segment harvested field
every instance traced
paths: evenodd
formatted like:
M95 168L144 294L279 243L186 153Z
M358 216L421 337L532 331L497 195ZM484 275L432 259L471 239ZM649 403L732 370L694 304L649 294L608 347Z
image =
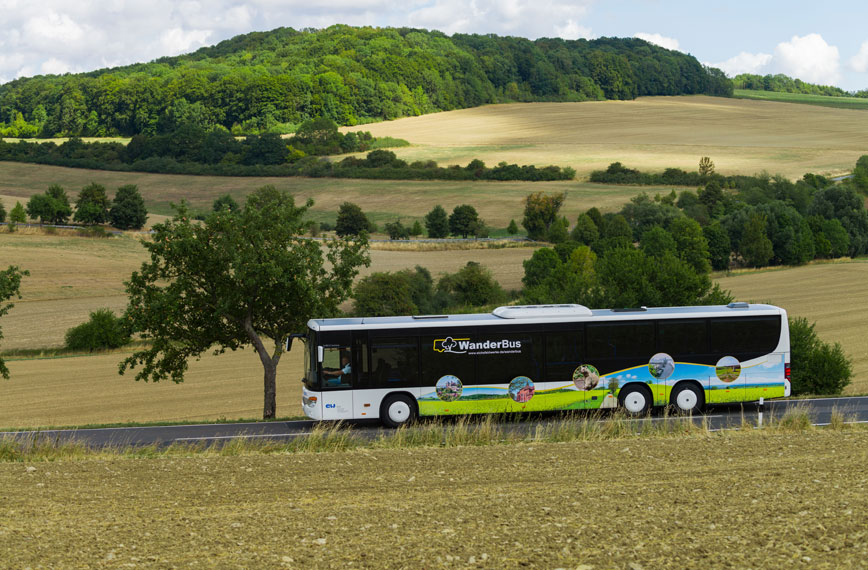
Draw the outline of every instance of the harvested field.
M757 302L769 302L787 309L789 315L805 317L811 322L816 322L816 331L821 339L827 342L840 342L845 351L853 360L853 382L844 390L845 394L868 394L868 347L865 342L868 332L868 323L864 316L868 310L868 299L864 294L865 284L868 280L868 260L857 260L843 263L820 263L794 268L773 269L718 278L722 288L730 290L738 300Z
M137 422L214 420L219 419L261 419L263 407L263 371L261 363L251 348L218 356L204 355L200 361L191 361L184 383L176 384L170 381L155 383L135 382L133 370L118 376L118 364L129 354L121 352L87 356L35 359L6 359L12 378L0 382L0 428L34 428L38 427ZM301 417L301 378L303 374L303 353L297 349L282 357L277 376L277 417Z
M766 171L797 179L807 172L834 174L849 171L868 146L868 115L862 111L773 102L696 96L680 97L645 97L632 101L502 104L415 117L363 126L375 136L392 136L406 139L414 146L393 151L407 161L432 159L441 164L465 165L477 157L491 166L501 161L522 164L552 164L576 168L579 180L617 160L634 169L660 171L669 166L695 171L701 156L710 156L721 174L751 174Z
M568 193L560 213L572 220L594 205L603 211L615 211L640 191L669 193L670 188L656 187L608 186L574 181L541 182L394 181L288 177L282 178L191 176L101 171L7 162L0 162L0 195L9 212L17 200L25 203L33 194L42 193L53 183L62 184L73 200L82 187L92 182L104 184L110 197L120 185L137 184L150 214L147 227L173 213L169 204L186 200L194 211L210 211L214 200L221 195L230 194L240 203L254 190L268 184L290 191L300 205L311 197L315 203L309 214L312 220L334 224L339 206L346 201L357 203L374 222L381 225L399 219L406 225L422 219L435 205L440 204L449 212L458 204L471 204L490 227L505 229L512 218L521 223L525 197L532 192Z
M8 567L157 567L338 568L679 568L857 568L868 558L868 536L863 515L868 507L868 431L811 431L794 433L739 432L706 436L478 447L367 450L312 454L173 457L156 459L104 458L33 463L0 463L0 556Z

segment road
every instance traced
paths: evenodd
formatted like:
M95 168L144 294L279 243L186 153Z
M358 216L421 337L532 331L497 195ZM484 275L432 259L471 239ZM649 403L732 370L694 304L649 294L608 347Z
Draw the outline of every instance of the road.
M307 420L293 421L157 426L64 430L0 432L0 439L6 438L27 439L38 437L60 442L80 442L92 447L146 446L150 445L165 446L175 443L200 444L208 445L238 438L283 441L308 435L318 422ZM832 410L837 410L845 414L848 422L868 423L868 397L842 397L804 400L778 400L767 402L764 408L764 421L768 421L770 417L780 418L789 407L801 405L807 408L815 425L829 424ZM711 430L716 430L739 426L744 422L756 426L758 419L758 406L754 403L709 407L704 416ZM548 413L517 422L509 422L509 429L532 433L540 423L556 421L562 416L557 413ZM367 421L347 422L348 428L365 437L373 439L381 433L389 434L391 430L382 429L377 422ZM648 419L637 419L631 421L663 421L666 417L658 411Z

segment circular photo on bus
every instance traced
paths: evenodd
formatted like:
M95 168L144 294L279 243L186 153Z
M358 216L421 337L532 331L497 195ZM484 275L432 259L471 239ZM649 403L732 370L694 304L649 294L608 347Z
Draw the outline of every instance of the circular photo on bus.
M735 381L740 376L741 370L740 362L734 357L730 356L725 356L718 361L716 367L716 374L721 381L729 383Z
M461 382L456 376L450 375L444 375L436 382L436 394L442 401L451 402L457 400L461 395L463 390L463 386Z
M515 402L524 403L530 400L534 395L535 390L533 382L527 376L518 376L511 381L509 385L508 392L510 396Z
M648 366L650 373L655 379L663 381L670 377L674 370L675 363L672 357L665 353L656 353L650 360Z
M593 390L598 384L600 379L600 375L597 369L592 365L586 364L582 364L573 371L572 380L577 389L582 390Z

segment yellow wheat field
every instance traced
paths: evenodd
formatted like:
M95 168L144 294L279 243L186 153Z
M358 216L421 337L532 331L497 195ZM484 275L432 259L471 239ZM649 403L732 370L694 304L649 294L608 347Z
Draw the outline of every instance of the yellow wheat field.
M851 170L857 158L868 151L868 112L782 103L697 96L681 97L647 97L629 101L504 104L434 114L363 126L375 136L391 136L408 140L415 146L394 151L408 161L432 159L439 163L465 165L475 157L492 166L501 160L521 164L552 164L576 168L580 178L615 161L645 170L659 171L670 166L695 171L700 157L711 156L721 174L753 174L764 170L797 179L807 172L834 174Z

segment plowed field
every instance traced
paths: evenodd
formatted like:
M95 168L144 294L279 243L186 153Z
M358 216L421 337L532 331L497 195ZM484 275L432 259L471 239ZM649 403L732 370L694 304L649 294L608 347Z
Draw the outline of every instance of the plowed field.
M144 459L87 459L28 464L0 463L0 559L2 567L111 568L135 567L262 568L655 568L859 568L868 560L868 473L868 432L861 430L835 431L732 433L723 435L455 448L373 450L312 454Z

